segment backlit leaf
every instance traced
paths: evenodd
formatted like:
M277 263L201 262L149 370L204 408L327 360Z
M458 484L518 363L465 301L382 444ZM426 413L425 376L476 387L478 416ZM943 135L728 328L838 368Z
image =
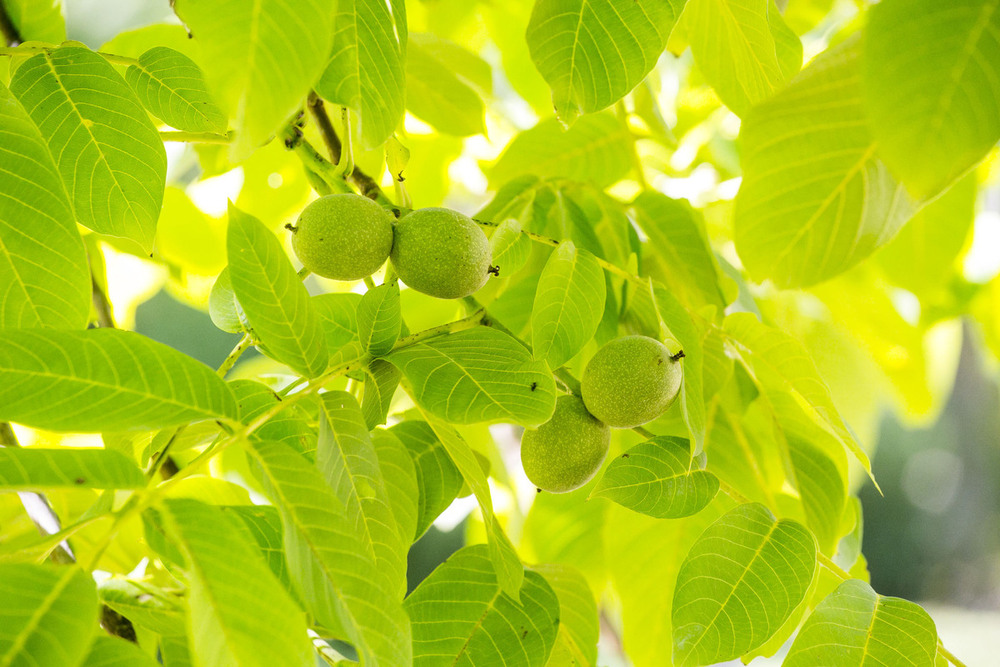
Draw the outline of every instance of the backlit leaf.
M448 507L458 494L463 484L463 477L429 424L423 421L409 420L395 425L388 430L403 443L413 462L418 489L417 522L412 541L419 539L427 530L435 519Z
M154 47L139 56L137 65L132 65L126 70L125 78L145 107L155 116L179 131L225 133L228 122L223 113L219 110L207 89L203 74L198 66L184 54L166 47Z
M374 356L381 356L390 351L399 337L401 328L400 295L398 283L380 285L368 290L362 297L357 309L357 320L359 339L364 349Z
M5 447L0 449L0 487L6 490L41 490L49 488L70 487L104 489L117 489L142 488L146 483L145 477L132 461L119 452L93 448L63 449L34 447L30 448L15 448Z

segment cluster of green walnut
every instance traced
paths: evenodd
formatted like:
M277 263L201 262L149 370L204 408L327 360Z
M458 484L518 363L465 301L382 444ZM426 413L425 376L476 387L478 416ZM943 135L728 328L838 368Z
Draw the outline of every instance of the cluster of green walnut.
M487 237L473 220L457 212L443 208L427 208L416 210L403 217L397 224L393 215L373 200L358 195L346 193L323 196L304 208L293 228L292 248L305 268L318 276L345 281L364 279L374 273L389 259L399 278L410 288L438 298L453 299L470 295L482 287L489 276L491 252Z
M472 219L446 208L418 209L398 220L378 203L356 194L334 194L317 199L304 209L293 228L292 247L305 268L322 277L345 281L369 277L389 259L399 278L411 288L437 298L452 299L469 296L484 285L490 272L491 252L487 237ZM656 419L676 401L682 382L681 355L672 355L661 342L645 336L632 335L610 341L597 352L586 366L581 383L581 398L570 394L558 398L552 419L535 429L526 430L521 443L522 464L529 479L539 489L561 494L581 487L595 476L607 456L612 428L635 428Z
M527 477L540 490L556 493L565 493L580 488L593 478L601 468L609 449L612 428L635 428L658 418L674 403L680 391L682 380L681 354L672 355L662 343L650 337L631 335L612 340L599 349L586 366L581 382L582 399L570 394L558 398L553 417L538 428L526 430L521 441L521 460Z

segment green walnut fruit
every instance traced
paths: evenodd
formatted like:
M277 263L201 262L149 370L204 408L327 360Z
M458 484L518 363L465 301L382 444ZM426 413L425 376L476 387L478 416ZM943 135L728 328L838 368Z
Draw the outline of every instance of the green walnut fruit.
M645 336L634 335L619 338L608 342L592 358L585 369L581 383L583 400L591 414L610 426L620 428L632 428L656 419L676 400L682 383L682 367L679 355L675 358L661 342Z
M311 272L324 277L343 281L356 280L369 276L381 267L389 255L393 242L393 216L372 200L355 194L344 193L325 196L310 203L301 213L293 229L292 246L303 266Z
M401 280L411 288L434 297L452 299L468 296L482 287L489 276L491 252L487 237L473 220L457 212L443 208L423 208L406 216L396 225L394 242L391 252L391 262Z
M608 452L611 433L609 427L591 415L581 400L575 396L566 395L557 399L555 411L551 419L536 429L526 430L521 441L521 460L527 477L537 488L554 493L565 493L579 488L591 480L600 468Z

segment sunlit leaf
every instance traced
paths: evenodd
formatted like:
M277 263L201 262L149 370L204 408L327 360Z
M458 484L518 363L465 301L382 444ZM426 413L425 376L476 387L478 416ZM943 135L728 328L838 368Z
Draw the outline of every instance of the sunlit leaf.
M88 667L156 667L159 663L140 648L138 644L119 637L104 635L99 635L95 640L82 664Z
M374 356L381 356L390 351L399 337L401 328L400 295L398 283L380 285L368 290L362 297L357 310L357 322L359 339L364 349Z
M14 448L5 447L0 450L0 486L6 490L42 490L47 488L70 487L105 489L118 489L141 488L146 482L144 475L129 459L119 452L98 449Z
M371 429L386 423L394 394L399 385L402 375L399 369L392 364L381 359L373 359L366 367L365 371L366 375L362 400L362 410L366 424Z
M489 66L475 54L454 43L444 41L431 34L410 34L405 60L406 74L406 106L413 114L441 132L458 136L467 136L485 133L484 105L479 93L472 87L476 84L462 75L467 72L480 79L480 84L485 83L485 92L490 93L491 81ZM478 72L480 64L485 67L485 78ZM463 70L457 69L461 63L467 65Z
M560 612L559 616L560 636L567 635L566 646L570 658L579 660L579 667L595 664L597 657L597 644L600 632L600 624L597 605L587 582L579 572L570 566L555 564L542 564L531 569L542 575L556 594L559 602ZM557 667L551 656L547 665Z
M418 500L416 526L412 540L415 541L425 533L435 519L448 507L458 494L463 484L463 477L449 456L447 451L428 423L423 421L409 420L395 425L389 429L403 444L413 462L419 495Z
M379 467L385 482L388 499L404 549L408 549L410 544L416 539L415 534L417 527L420 491L417 480L416 467L407 448L394 432L378 429L372 433L372 443L378 458Z
M126 80L146 108L155 116L176 129L195 132L225 133L228 123L209 93L200 68L185 55L167 47L154 47L139 56L137 65L130 65L125 74Z

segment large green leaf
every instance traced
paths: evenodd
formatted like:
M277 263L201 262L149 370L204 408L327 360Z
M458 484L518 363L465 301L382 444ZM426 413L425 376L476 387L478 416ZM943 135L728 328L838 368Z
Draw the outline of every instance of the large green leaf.
M659 436L633 447L611 462L591 494L592 497L604 497L632 510L658 518L679 518L695 514L708 505L718 492L720 482L713 473L693 467L688 440L669 436Z
M490 237L490 243L492 259L491 263L495 266L502 276L514 275L529 259L532 248L531 240L525 235L518 220L514 218L507 218L495 229Z
M225 133L228 121L209 94L202 71L191 59L179 52L166 47L153 47L139 56L137 65L130 65L126 71L125 78L145 107L154 115L172 127L183 131Z
M105 59L89 50L76 46L65 46L33 56L18 68L11 81L11 88L48 143L73 204L77 220L94 231L135 241L147 252L151 252L163 195L167 163L164 147L153 124L133 92Z
M0 596L4 600L0 615L0 664L21 667L36 665L64 665L74 667L80 664L98 628L98 601L94 582L89 574L74 566L57 567L49 564L2 564L0 568Z
M272 573L258 551L247 542L242 532L216 507L192 499L167 499L156 512L171 539L184 556L189 592L189 631L193 652L207 664L274 665L299 665L312 667L315 661L306 633L305 616Z
M416 468L407 448L395 434L387 430L379 429L372 433L372 443L378 458L379 465L385 485L389 502L404 549L408 550L409 546L415 539L418 517L418 507L420 491L418 486Z
M395 520L388 492L368 429L357 401L350 393L343 391L330 391L321 396L323 414L321 418L317 454L317 465L330 487L343 505L347 516L367 555L376 565L376 573L385 579L387 590L398 590L401 596L405 591L406 555L410 542L410 535L401 535Z
M83 663L88 667L156 667L160 664L134 642L113 636L100 635L94 641Z
M230 205L227 243L229 259L229 275L235 295L253 331L273 357L307 377L316 377L326 370L328 359L325 336L320 324L320 319L306 290L276 237L260 221Z
M502 421L536 427L551 417L555 403L555 386L551 373L544 361L533 361L527 349L511 336L489 327L478 327L416 343L392 352L387 358L400 368L412 387L415 400L428 411L453 423L463 424Z
M565 241L552 252L541 273L532 311L531 321L533 353L536 359L544 359L553 368L557 368L574 356L592 339L603 315L606 295L604 273L596 258L585 250L578 250L572 241Z
M554 118L543 121L516 136L493 167L487 172L491 185L495 188L520 175L533 174L544 178L559 177L582 181L591 181L599 187L609 186L626 175L631 165L628 145L631 139L627 128L609 111L580 118L571 128L566 129Z
M332 42L334 11L329 0L300 0L296 2L246 2L242 0L176 0L173 4L175 10L202 48L202 63L210 89L230 119L236 135L230 151L232 159L241 160L266 141L293 115L326 63Z
M600 632L600 621L596 602L585 578L574 567L558 564L542 564L531 569L542 575L555 592L559 602L560 611L559 615L560 637L567 636L563 641L569 658L579 662L568 664L580 667L596 664L597 654L597 644ZM555 650L547 664L556 667L560 664L552 661Z
M390 351L398 339L401 331L402 320L400 308L400 294L398 283L380 285L368 290L362 297L357 310L357 322L359 338L363 348L373 356L381 356Z
M463 486L463 477L429 424L423 421L410 420L398 423L389 429L403 444L412 460L415 469L418 492L417 518L413 542L423 535L433 522L451 503Z
M41 490L49 488L70 487L105 489L129 489L142 488L146 482L145 477L130 459L120 452L101 449L62 449L34 447L30 448L5 448L0 449L0 488L7 490Z
M933 620L921 607L903 599L878 595L863 581L852 579L844 582L817 606L799 632L783 664L786 667L810 667L821 664L831 667L846 667L884 665L915 666L933 666L937 648L937 633Z
M865 102L879 154L919 199L935 194L981 160L1000 138L1000 4L995 0L954 0L944 3L931 0L887 0L871 8L865 31L863 70Z
M282 514L286 555L292 579L317 622L353 644L366 664L406 665L411 661L411 633L409 623L396 590L389 590L382 584L385 576L379 576L341 502L330 488L317 468L294 450L279 442L254 442L253 453L259 464L262 479L269 495Z
M309 425L305 413L296 406L287 406L254 431L250 437L256 440L282 442L298 452L312 454L316 448L316 430ZM250 424L257 418L277 405L281 401L273 390L260 382L249 380L236 380L229 383L239 405L239 419L244 424Z
M402 375L398 368L383 359L372 359L365 368L364 394L362 400L362 410L366 423L370 429L386 423L394 394L399 385Z
M63 0L5 0L4 6L13 24L23 41L41 41L51 43L62 43L66 38L65 20L62 11Z
M408 110L440 132L460 136L469 136L486 132L483 100L474 87L479 83L486 94L492 91L490 67L475 54L454 43L448 42L431 34L411 34L406 53L406 105ZM479 70L485 66L485 75Z
M487 535L489 557L493 565L500 588L509 596L518 599L524 580L525 574L523 566L512 543L500 525L495 514L487 477L480 465L473 450L454 427L435 417L424 413L428 423L443 445L452 461L475 496L481 511Z
M526 37L531 56L539 71L551 87L555 111L564 123L571 123L582 114L601 110L615 103L633 89L653 68L663 49L676 17L673 3L662 0L538 0L535 4L527 29Z
M35 125L8 89L0 83L0 125L3 129L3 149L0 153L0 285L4 286L0 295L0 328L34 327L81 328L86 325L90 310L91 287L86 253L65 188L47 145Z
M802 45L798 38L784 22L773 0L688 0L684 15L692 52L699 67L725 104L736 114L742 116L754 105L767 98L800 69L802 62Z
M8 330L0 333L0 419L55 431L103 432L135 429L154 430L204 419L236 419L236 403L228 387L209 368L176 350L135 333L114 329L94 329L86 331Z
M816 548L814 538L806 528L791 520L777 521L767 508L758 504L744 504L730 511L710 526L692 547L678 573L672 608L674 657L678 665L703 665L734 659L758 647L774 634L804 597L816 568Z
M349 108L359 115L362 139L366 148L378 147L393 133L402 119L404 108L404 60L407 39L405 5L400 2L387 3L383 0L340 0L335 13L332 55L316 86L317 92L327 100Z
M913 205L902 186L897 183L876 154L876 145L869 131L862 96L859 67L860 49L856 39L821 54L782 92L755 108L747 117L742 129L744 179L734 207L734 239L740 257L754 280L772 279L781 287L801 287L821 282L851 267L887 242L913 213Z
M560 607L558 598L542 575L532 571L526 572L519 601L505 593L498 582L485 545L464 547L442 564L407 597L404 605L413 622L414 665L421 667L456 665L494 665L543 667L553 646L559 626Z

